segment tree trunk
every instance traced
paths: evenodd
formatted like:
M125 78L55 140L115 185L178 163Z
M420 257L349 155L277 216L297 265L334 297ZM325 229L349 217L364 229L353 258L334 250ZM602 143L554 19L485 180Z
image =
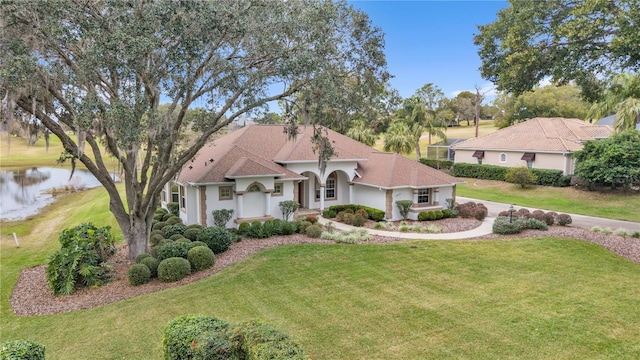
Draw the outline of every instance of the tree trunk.
M421 156L420 142L419 139L416 143L415 149L416 151L416 161L420 161L419 160Z
M131 214L121 213L121 211L112 208L111 210L115 217L123 234L124 239L128 246L128 258L132 260L142 253L146 253L149 251L148 246L148 242L153 216L153 211L147 216L140 214L137 215L133 213Z

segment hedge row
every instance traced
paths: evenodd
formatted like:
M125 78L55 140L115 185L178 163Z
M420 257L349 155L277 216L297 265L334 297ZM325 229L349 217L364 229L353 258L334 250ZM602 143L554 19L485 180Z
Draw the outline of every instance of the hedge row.
M369 219L376 221L376 222L383 221L385 217L385 212L381 210L361 205L351 204L346 204L344 205L333 205L328 208L328 210L333 212L336 214L346 210L350 210L354 213L361 209L365 210L367 214Z
M453 168L454 164L454 162L450 160L433 159L421 158L420 157L419 162L430 167L441 170L445 170L449 171Z
M505 167L492 165L470 164L464 163L457 163L453 165L453 175L457 177L475 178L479 179L504 181L509 167ZM570 186L571 176L564 176L562 171L558 170L544 169L531 169L532 173L537 176L537 185L561 187L565 187Z

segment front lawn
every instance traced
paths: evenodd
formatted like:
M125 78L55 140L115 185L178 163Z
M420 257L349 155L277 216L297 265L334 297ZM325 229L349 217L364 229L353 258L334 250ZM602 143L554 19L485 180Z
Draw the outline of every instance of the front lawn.
M296 245L267 250L196 283L138 297L90 310L50 316L17 317L8 309L6 296L2 302L2 341L18 338L32 339L47 345L47 359L80 358L103 359L158 359L162 357L161 342L163 325L175 317L186 313L206 314L234 322L260 318L282 329L302 344L312 359L407 359L430 358L444 359L479 358L558 359L599 358L635 359L640 357L640 314L638 284L640 280L640 265L619 257L596 245L582 241L556 238L471 241L418 241L379 245Z
M517 205L523 207L527 207L600 217L612 219L640 222L640 192L618 192L610 193L581 190L570 187L561 188L557 187L533 186L523 189L516 185L500 181L481 180L465 178L466 183L458 185L456 190L458 196Z

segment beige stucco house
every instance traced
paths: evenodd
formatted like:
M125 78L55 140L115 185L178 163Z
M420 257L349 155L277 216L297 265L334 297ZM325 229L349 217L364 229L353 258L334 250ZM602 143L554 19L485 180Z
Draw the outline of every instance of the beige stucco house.
M227 226L232 227L242 222L282 217L279 205L280 201L291 200L299 202L303 208L322 210L334 204L359 204L383 210L387 219L401 219L400 214L395 204L396 200L413 200L410 217L415 219L420 211L442 209L446 204L446 199L455 199L456 178L395 153L381 152L329 129L322 129L336 151L328 163L324 173L320 172L318 166L318 154L313 151L313 126L301 126L295 140L289 140L282 125L250 125L230 133L205 146L180 172L173 183L167 184L162 195L162 202L174 201L180 203L180 216L186 224L198 223L207 226L213 225L212 211L219 209L234 209L234 217Z
M534 118L480 137L470 139L451 146L455 151L454 163L484 164L511 167L525 166L532 168L561 170L565 176L573 174L575 161L572 156L573 153L582 149L585 141L610 137L614 130L609 126L594 125L578 119L556 118Z

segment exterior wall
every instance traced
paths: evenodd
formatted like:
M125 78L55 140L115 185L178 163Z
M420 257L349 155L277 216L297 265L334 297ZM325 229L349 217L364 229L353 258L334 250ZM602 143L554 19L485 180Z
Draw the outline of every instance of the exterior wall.
M229 200L219 200L219 190L220 186L233 186L233 183L229 183L229 185L208 185L206 188L206 211L207 215L206 226L213 226L213 219L212 212L213 210L232 209L234 210L233 218L235 219L237 215L236 196L234 192L235 188L232 189L232 198ZM225 225L228 227L234 227L233 219Z
M350 179L353 179L355 175L355 170L357 167L357 161L339 162L334 162L328 161L324 176L324 179L320 179L324 182L328 176L330 174L334 171L344 171ZM304 172L310 172L315 174L319 177L319 172L317 160L312 162L296 163L290 163L283 165L288 169L297 173L301 174Z
M185 224L190 224L199 223L199 204L198 187L184 185L185 195L185 207L180 209L180 217Z
M386 190L375 187L366 186L358 184L353 184L354 188L353 191L354 197L351 202L353 204L363 205L381 210L386 212Z
M402 217L396 205L396 201L403 200L413 200L413 189L407 188L401 189L393 189L392 200L392 207L393 211L390 220L401 220Z
M573 173L573 166L574 162L571 158L564 160L571 156L558 153L543 153L532 151L527 151L537 154L533 163L533 168L540 169L550 169L563 171L565 175ZM485 151L482 161L482 165L491 165L513 167L521 167L527 165L525 161L521 159L525 152L523 151ZM455 163L461 163L478 164L477 158L472 157L475 150L456 149L455 154ZM501 162L499 156L504 153L507 157L506 162Z

